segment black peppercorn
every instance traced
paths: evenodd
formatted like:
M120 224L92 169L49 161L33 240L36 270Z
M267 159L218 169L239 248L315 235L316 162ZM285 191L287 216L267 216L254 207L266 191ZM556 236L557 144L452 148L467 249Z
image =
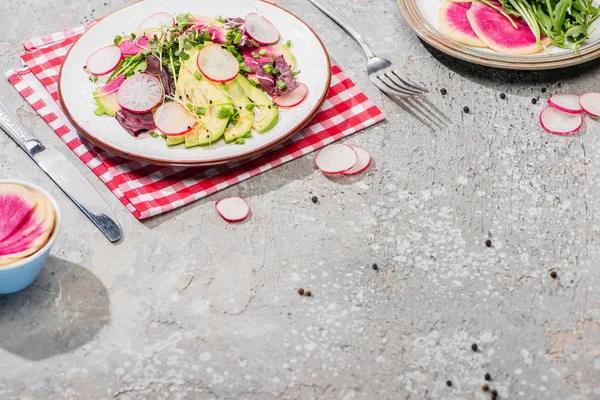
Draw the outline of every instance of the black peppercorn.
M536 104L537 103L537 99L535 98L532 99L532 104Z
M378 270L378 266L377 263L374 263L372 266L372 267L374 270Z
M498 394L497 389L496 391L495 389L491 391L491 396L492 400L496 400L498 398Z
M444 88L443 87L440 91L442 95L446 95L447 94L447 90Z
M450 387L452 386L452 381L448 380L446 383L447 386Z
M491 246L492 248L492 243L490 239L487 239L485 243L486 247L490 248Z
M473 343L471 347L472 349L472 350L476 352L478 349L478 345L475 343Z
M501 93L500 96L501 99L505 99L506 98L506 94L505 93Z
M544 87L542 89L541 87L541 92L544 93L548 90Z
M551 273L551 277L554 279L558 278L557 277L557 273L556 271L552 271Z
M469 113L470 110L468 106L465 106L463 109L464 113Z
M484 375L484 379L487 381L490 381L491 379L491 377L489 373L487 373Z

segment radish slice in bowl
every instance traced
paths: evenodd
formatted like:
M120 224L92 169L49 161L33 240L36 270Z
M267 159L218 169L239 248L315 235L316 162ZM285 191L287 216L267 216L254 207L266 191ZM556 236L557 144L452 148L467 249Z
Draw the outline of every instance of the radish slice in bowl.
M137 30L152 29L160 29L164 27L173 27L175 24L175 20L172 15L165 12L159 12L154 14L153 14L143 20L137 28Z
M240 65L238 61L231 53L217 45L210 45L205 47L198 53L197 66L205 77L214 82L227 82L233 80L238 74L240 69Z
M172 102L161 105L154 114L154 121L156 126L160 131L169 136L177 136L182 135L192 130L196 123L195 121L186 107L178 103Z
M117 94L117 100L122 108L131 112L139 114L147 113L157 106L163 100L164 94L164 89L159 79L151 75L144 73L140 73L127 78L120 87Z
M581 127L583 123L583 116L580 114L567 113L549 106L540 113L540 122L543 129L550 133L558 135L568 135L578 131Z
M579 100L580 105L584 111L594 118L600 116L600 93L588 93L581 96Z
M86 67L89 73L96 76L101 76L109 74L115 70L121 60L122 55L119 47L111 45L99 49L92 53L87 60Z
M245 19L245 26L247 34L257 43L266 45L275 43L279 40L280 36L279 32L273 24L265 18L255 13L249 13Z
M553 107L561 111L569 113L576 114L583 112L583 110L579 102L579 96L574 94L558 94L553 96L548 100L548 104Z
M238 222L242 221L247 218L250 212L250 208L246 201L239 197L230 197L217 201L215 204L217 211L222 218L229 222Z
M356 152L357 156L357 162L353 167L346 171L341 174L346 175L355 175L360 173L366 170L370 166L371 162L371 157L367 150L361 147L357 146L351 146L354 151Z
M358 160L358 156L351 146L341 144L333 144L322 149L317 156L316 161L317 167L323 172L327 174L340 174L349 170L355 166Z
M298 105L304 101L308 94L308 89L305 84L299 83L298 87L292 91L284 95L280 96L274 96L273 100L275 104L283 108L290 108L294 107Z

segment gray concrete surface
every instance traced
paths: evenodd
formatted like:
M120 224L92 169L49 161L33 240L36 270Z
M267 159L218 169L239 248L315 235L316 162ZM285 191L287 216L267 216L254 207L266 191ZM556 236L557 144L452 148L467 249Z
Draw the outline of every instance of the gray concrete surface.
M325 41L332 56L385 113L388 121L346 140L366 147L376 160L369 172L355 179L329 180L315 169L313 154L182 209L140 224L62 144L4 80L0 81L1 98L47 142L57 145L94 183L118 214L126 235L122 242L112 246L10 140L0 134L0 178L22 178L52 190L65 214L64 229L40 280L24 292L0 298L0 399L490 399L481 389L485 373L491 373L490 388L498 390L500 399L600 399L600 241L597 228L600 215L600 125L589 118L582 133L569 138L550 136L538 128L537 117L549 93L600 90L598 63L559 72L510 73L471 67L427 49L404 24L393 0L349 0L343 7L378 52L395 60L415 78L434 89L427 99L450 119L446 127L428 126L374 89L363 74L360 48L304 0L288 0L283 3L310 23ZM18 66L21 40L77 25L110 12L126 1L3 0L0 5L0 71ZM253 218L241 225L226 225L213 210L214 199L230 195L240 195L251 203ZM297 287L312 289L313 298L299 297ZM320 198L316 205L309 200L313 193ZM551 279L550 270L558 271L558 279Z

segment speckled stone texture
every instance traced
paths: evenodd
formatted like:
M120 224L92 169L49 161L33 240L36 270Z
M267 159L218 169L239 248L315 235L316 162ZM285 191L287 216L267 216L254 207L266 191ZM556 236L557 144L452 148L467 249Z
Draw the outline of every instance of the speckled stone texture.
M66 148L3 79L0 83L2 98L45 142L54 144L87 175L113 207L124 228L124 241L112 246L28 158L6 137L0 134L0 177L25 179L46 188L56 196L64 213L64 228L50 260L35 286L15 295L0 296L0 399L491 399L481 388L487 372L500 399L600 399L600 242L597 229L600 215L600 125L589 118L580 134L570 137L549 136L538 127L538 116L550 93L600 91L598 63L558 72L511 73L469 66L425 47L405 25L393 0L351 0L338 3L378 53L397 62L414 79L432 88L425 102L398 105L376 91L364 74L359 46L305 0L287 0L282 3L307 21L321 35L334 59L385 112L389 120L346 141L369 149L375 160L369 171L355 178L329 179L316 170L312 154L182 209L140 224ZM3 0L0 4L0 71L17 66L21 40L84 23L121 6L125 1ZM252 205L252 218L241 225L228 225L214 212L214 200L229 195L243 196ZM437 107L449 120L435 123L435 112L414 110ZM298 287L312 290L312 298L298 295Z

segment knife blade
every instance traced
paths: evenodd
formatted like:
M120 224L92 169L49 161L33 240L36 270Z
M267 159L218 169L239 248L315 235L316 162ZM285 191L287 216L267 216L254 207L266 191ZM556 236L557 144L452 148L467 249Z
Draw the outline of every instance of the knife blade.
M121 236L121 229L117 219L112 211L100 194L75 166L53 146L44 146L34 134L22 124L16 115L10 111L4 103L0 101L0 128L20 146L75 204L100 230L112 243L119 240Z

